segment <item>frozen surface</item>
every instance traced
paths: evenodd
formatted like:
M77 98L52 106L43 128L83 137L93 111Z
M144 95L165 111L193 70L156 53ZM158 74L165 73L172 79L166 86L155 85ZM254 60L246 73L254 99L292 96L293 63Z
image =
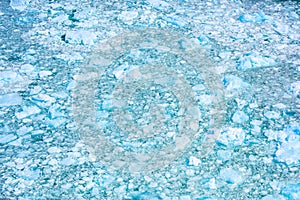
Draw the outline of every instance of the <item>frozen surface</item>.
M213 200L230 199L295 200L300 199L300 106L300 15L300 2L292 0L265 0L261 1L233 0L181 1L163 0L126 1L55 0L2 0L0 6L0 199L120 199ZM173 161L151 172L132 173L141 169L139 165L123 163L119 156L132 151L147 153L153 151L157 162ZM101 134L116 147L105 152L113 163L104 165L90 146L83 141L84 133L93 132L95 123L99 131L94 133ZM76 112L87 112L86 108L79 110L73 105L76 100L87 102L88 113L81 123L90 124L83 129L75 119ZM95 101L88 101L88 95L74 97L83 80L89 80L86 91L93 87L92 95ZM151 38L153 29L165 32L168 37ZM173 152L165 159L160 159L167 145ZM153 165L148 156L136 156L130 160L147 161ZM145 39L138 40L137 31L144 29ZM202 50L193 54L191 48L196 47ZM86 76L79 75L83 69L90 73ZM94 136L94 143L104 143ZM132 33L131 37L123 37L125 33ZM184 137L187 132L192 137ZM198 69L195 63L202 64ZM117 169L110 166L123 166Z

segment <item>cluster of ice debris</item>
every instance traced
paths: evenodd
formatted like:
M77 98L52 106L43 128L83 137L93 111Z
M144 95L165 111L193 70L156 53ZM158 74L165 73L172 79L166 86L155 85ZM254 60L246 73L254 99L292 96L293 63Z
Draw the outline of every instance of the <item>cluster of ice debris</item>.
M278 199L293 200L300 199L300 108L300 45L300 4L296 1L267 0L263 1L219 0L197 1L165 1L159 0L131 1L96 1L82 0L78 1L42 0L6 0L0 2L0 180L0 199L176 199L180 200L199 199ZM79 71L82 63L92 50L95 45L126 30L133 30L141 27L169 28L196 39L201 47L209 51L214 63L222 76L227 104L227 120L212 153L203 158L197 154L197 140L193 143L189 154L185 155L166 168L149 174L134 175L124 172L112 171L92 160L84 144L79 140L72 117L72 91L76 84L73 78Z

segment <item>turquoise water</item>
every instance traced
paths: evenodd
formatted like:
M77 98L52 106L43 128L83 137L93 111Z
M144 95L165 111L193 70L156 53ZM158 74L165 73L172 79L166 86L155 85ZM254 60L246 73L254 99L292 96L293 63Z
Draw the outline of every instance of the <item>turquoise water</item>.
M65 1L5 0L0 3L0 176L0 199L170 199L174 200L205 199L287 199L300 199L300 112L300 75L299 44L300 34L299 1L260 1L218 0L204 1L166 1L152 0L136 2L122 1Z

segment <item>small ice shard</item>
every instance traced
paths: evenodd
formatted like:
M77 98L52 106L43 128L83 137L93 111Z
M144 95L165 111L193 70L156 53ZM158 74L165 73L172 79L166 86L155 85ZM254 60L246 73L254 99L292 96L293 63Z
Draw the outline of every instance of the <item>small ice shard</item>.
M249 120L249 117L242 111L237 111L237 113L236 111L232 117L233 122L238 123L243 123Z
M240 17L237 19L243 23L248 23L246 22L255 23L260 23L266 21L267 18L266 17L263 12L257 12L259 13L248 14L246 13L240 16Z
M54 147L50 147L48 150L49 153L52 154L56 153L60 153L61 151L58 147L52 146Z
M278 119L280 116L280 114L274 111L268 111L264 113L264 116L269 119Z
M259 55L258 53L252 52L253 53L249 53L243 56L239 59L239 64L237 65L237 69L239 70L243 70L262 67L272 66L276 65L276 61L273 59L269 57Z
M227 182L229 184L239 184L243 181L243 177L241 172L231 168L224 168L226 169L221 169L220 174L220 178Z
M70 31L66 32L65 41L72 44L92 45L94 44L94 42L97 38L96 34L95 34L92 32L83 30L79 30L77 31Z
M193 166L199 166L200 162L201 163L200 159L197 158L193 156L192 156L189 158L188 165Z
M6 107L10 106L19 105L22 103L22 99L19 95L18 93L12 93L8 94L0 95L0 107Z
M40 71L39 73L39 77L42 77L40 78L46 77L52 75L52 72L51 71L43 70L45 71Z
M6 144L11 142L15 140L16 139L18 139L16 138L18 137L13 134L3 134L3 132L0 136L0 144Z
M132 25L130 24L132 24L134 19L137 17L138 17L138 12L134 11L122 11L120 15L119 14L119 19L123 21L126 24Z
M208 45L210 41L209 40L206 36L201 36L197 37L197 38L201 46L203 46Z
M298 81L293 83L292 83L289 89L293 94L294 96L300 98L300 81Z
M249 87L250 85L242 80L242 79L233 75L228 75L224 77L223 82L223 83L225 87L228 91L233 91L238 90L240 89Z
M23 126L21 128L17 130L17 134L20 136L20 135L24 135L32 131L33 129L33 127L29 127Z
M245 136L245 132L240 128L231 128L231 127L224 130L222 130L218 139L217 142L227 146L234 146L241 145L243 143Z
M30 116L33 115L40 113L41 110L36 106L25 106L27 107L23 107L23 111L19 112L18 112L15 114L18 119L22 119Z
M10 2L10 6L15 10L17 10L22 11L26 9L29 4L30 0L11 0Z

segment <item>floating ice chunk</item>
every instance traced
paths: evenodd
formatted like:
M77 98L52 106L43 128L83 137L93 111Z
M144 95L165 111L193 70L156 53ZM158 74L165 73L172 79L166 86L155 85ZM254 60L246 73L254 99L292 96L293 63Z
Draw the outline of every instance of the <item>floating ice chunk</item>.
M47 107L54 103L56 100L56 99L46 94L40 94L36 95L31 98L33 102L34 101L38 106L44 107Z
M170 6L167 2L160 0L147 0L153 7L160 8L166 8Z
M65 36L66 42L73 44L91 45L95 44L94 43L94 42L97 38L96 34L93 33L89 31L81 30L77 30L79 31L68 31L66 34L66 38Z
M266 21L267 18L266 17L264 13L262 12L257 12L259 13L248 14L246 13L240 16L240 17L237 19L243 23L249 22L252 23L260 23Z
M264 135L269 138L267 139L271 141L272 140L280 142L284 142L287 137L288 137L288 133L285 131L280 131L266 130L264 134Z
M0 137L0 144L6 144L11 142L15 140L16 138L17 140L17 136L16 136L13 134L1 134Z
M293 94L295 96L299 98L300 98L300 81L299 81L292 83L289 89Z
M282 35L283 34L288 34L289 30L289 26L282 23L277 22L276 21L273 25L275 31L278 33Z
M278 119L280 116L280 114L274 111L268 111L264 113L264 116L268 118L269 119Z
M237 69L240 70L244 70L248 69L255 68L271 66L277 65L276 64L275 60L269 57L263 56L262 56L257 53L252 52L252 53L247 54L243 56L239 59L239 64L237 65Z
M300 198L300 183L295 183L297 184L291 184L285 187L281 190L281 194L285 197L290 200L299 200Z
M22 11L26 9L26 8L29 4L30 0L11 0L10 3L10 5L13 9Z
M201 36L197 37L198 40L199 41L201 46L203 46L208 45L210 41L209 40L206 36Z
M220 178L227 182L227 183L232 184L239 184L243 181L243 177L241 172L231 168L224 168L226 169L221 169L220 174Z
M52 75L52 72L50 71L44 70L46 71L41 71L40 70L39 75L41 78Z
M22 99L19 95L18 93L12 93L8 94L0 95L0 107L4 107L16 105L20 105L22 103Z
M142 193L135 193L131 194L133 200L134 199L142 199L149 200L147 199L151 200L149 199L154 200L162 200L162 199L159 195L148 192L144 192Z
M243 123L249 120L249 117L242 111L238 111L236 112L235 112L232 118L233 122L238 123Z
M300 152L300 137L295 135L296 139L291 139L288 137L289 139L286 141L280 144L279 143L278 149L276 152L276 160L281 161L279 162L284 162L289 165L295 164L299 164L300 162L300 156L299 158Z
M192 155L189 159L188 165L194 166L198 166L201 162L200 159L197 158L193 156Z
M279 195L266 195L268 196L264 196L261 200L286 200L283 196Z
M19 72L27 74L29 74L35 70L34 66L33 66L30 64L26 64L22 65L19 71Z
M20 137L20 135L24 135L32 131L33 129L33 127L22 126L21 128L17 130L17 133Z
M26 180L35 180L39 178L40 174L40 170L38 169L31 169L27 168L24 170L16 172L20 175L19 176Z
M54 127L55 128L56 128L66 123L67 119L63 117L57 117L59 118L49 119L46 120L47 124L49 124L49 125Z
M19 112L18 112L15 114L18 119L22 119L30 116L33 115L40 113L41 110L36 106L25 106L27 107L23 107L23 111Z
M228 128L222 131L221 131L220 135L217 141L218 142L224 145L228 146L232 146L241 145L243 143L245 136L245 132L240 128Z
M49 153L51 154L55 153L59 153L62 151L57 147L50 147L48 150Z
M223 83L225 87L228 91L232 91L240 89L249 87L250 85L242 80L242 79L233 75L227 75L229 76L225 76L223 80Z
M232 156L232 151L228 150L220 150L217 152L218 158L218 160L225 161L230 160Z
M119 16L120 19L125 23L130 25L132 24L134 19L137 17L138 17L138 12L134 11L122 11L120 15Z
M66 158L61 161L61 165L70 166L70 165L74 165L76 162L76 160L72 158L68 157Z
M171 17L170 16L166 18L166 21L171 24L177 26L181 27L187 25L188 22L184 20L179 18Z
M20 75L17 73L13 71L1 71L0 74L0 91L4 91L6 93L10 93L8 92L23 90L26 88L30 81L26 78L24 78Z

